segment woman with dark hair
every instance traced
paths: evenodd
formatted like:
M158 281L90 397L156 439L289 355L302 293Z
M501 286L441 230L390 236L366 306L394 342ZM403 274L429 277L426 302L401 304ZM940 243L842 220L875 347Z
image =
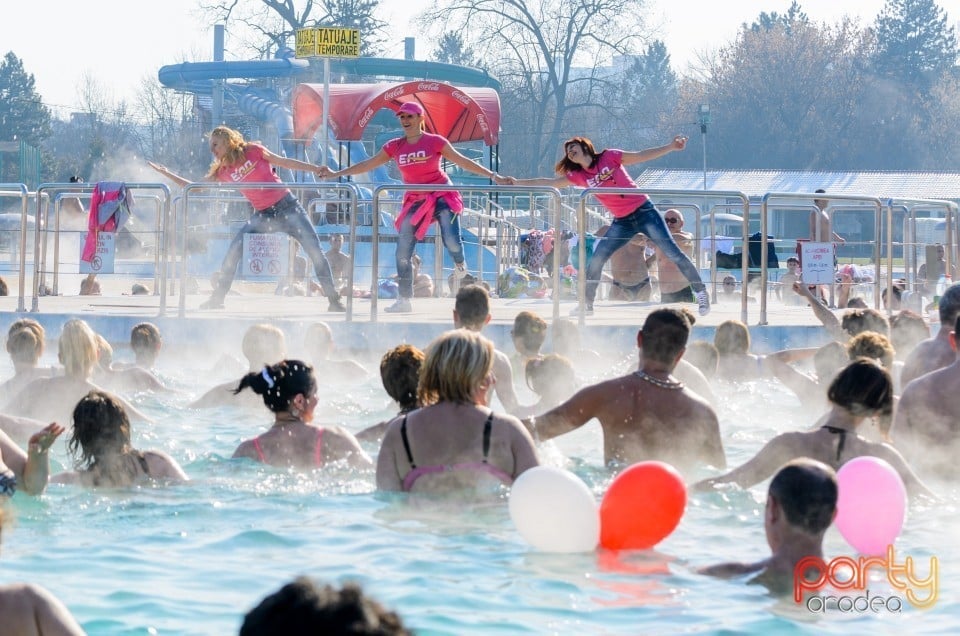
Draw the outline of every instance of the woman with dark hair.
M741 466L721 476L699 482L695 488L705 489L721 483L733 482L747 488L770 477L784 464L797 458L806 457L822 462L836 470L852 458L863 456L871 456L885 460L899 473L908 491L915 494L933 495L920 480L897 449L888 444L868 441L859 434L858 429L865 420L876 416L889 417L894 405L893 384L889 372L870 359L858 358L840 371L831 383L828 392L831 409L816 430L784 433L773 438L751 459Z
M53 483L76 483L89 487L127 487L135 484L146 478L184 481L189 479L177 462L165 452L157 450L140 451L132 447L130 421L122 404L117 398L106 392L95 390L80 399L73 411L73 430L67 447L74 459L76 471L61 473L51 478Z
M275 416L274 424L264 433L240 444L233 456L253 459L269 465L306 469L317 468L345 458L352 466L371 467L372 462L351 433L338 426L319 426L312 423L318 402L317 385L312 366L298 360L284 360L276 364L266 366L259 372L248 373L242 378L234 393L238 393L247 388L262 396L264 403Z
M210 298L201 305L201 309L221 308L232 283L242 255L244 234L283 232L298 241L314 264L315 272L329 303L328 312L345 312L333 280L330 266L325 256L318 237L301 203L289 189L271 188L247 188L239 191L254 207L254 214L234 237L224 258L217 284ZM225 126L218 126L210 134L210 149L214 158L205 180L226 183L283 183L271 166L310 172L320 172L317 167L308 163L274 154L259 143L246 141L240 132ZM172 172L164 166L148 162L151 168L183 187L192 182Z
M614 218L605 235L598 239L586 265L586 292L585 305L582 309L585 315L591 315L604 264L617 251L626 246L637 233L643 233L659 247L660 251L677 266L690 283L701 315L706 315L710 310L708 294L695 265L677 244L660 213L646 195L640 191L624 167L653 160L672 152L684 150L688 137L678 135L670 143L660 147L637 151L610 149L597 152L589 139L582 137L569 138L563 145L564 155L555 167L557 178L507 179L510 184L558 187L577 186L589 188L624 188L637 189L637 194L597 194L596 198L610 211Z

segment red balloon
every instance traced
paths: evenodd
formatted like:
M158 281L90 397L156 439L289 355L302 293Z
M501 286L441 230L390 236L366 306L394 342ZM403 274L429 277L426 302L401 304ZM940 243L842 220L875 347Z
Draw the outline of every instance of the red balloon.
M645 461L630 466L614 479L604 496L600 508L600 546L613 550L649 549L671 534L679 523L684 512L687 498L685 484L679 472L669 464L657 461Z

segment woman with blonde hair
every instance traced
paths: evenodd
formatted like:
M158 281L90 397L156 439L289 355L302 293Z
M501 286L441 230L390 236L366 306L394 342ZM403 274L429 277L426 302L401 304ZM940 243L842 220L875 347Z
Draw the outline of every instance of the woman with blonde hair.
M75 404L90 391L101 389L90 380L99 360L97 335L84 320L72 319L64 323L58 346L58 357L64 368L64 374L53 377L37 379L27 385L2 408L4 413L26 417L48 422L52 421L63 422L70 421ZM151 421L145 415L121 399L124 407L130 415L137 419Z
M14 366L14 376L0 384L0 394L8 396L15 395L28 384L34 380L52 376L53 368L43 368L38 366L39 360L44 351L45 339L45 331L41 324L33 319L26 318L17 320L9 326L6 344L6 349Z
M737 381L755 379L766 373L763 357L750 353L751 340L747 326L739 320L728 320L723 322L717 327L714 337L714 343L719 355L716 378L724 380Z
M509 485L526 470L539 464L533 441L518 419L510 415L497 415L487 406L486 397L495 379L493 372L494 344L478 333L463 328L443 333L429 345L419 377L418 394L422 407L393 421L385 434L377 463L377 485L380 490L412 492L447 492L466 489L478 489L489 483Z
M210 298L201 305L201 309L223 308L224 300L231 286L242 255L243 238L246 234L283 232L298 241L314 264L315 272L329 303L328 312L345 312L334 283L330 266L326 258L315 230L301 203L289 189L281 188L260 189L248 188L239 191L254 206L254 214L234 237L225 255L217 285ZM225 126L218 126L210 134L210 150L214 157L205 180L226 183L284 183L271 167L276 166L286 169L320 173L320 169L312 164L274 154L258 142L246 142L240 132ZM181 186L189 185L191 181L172 172L164 166L148 162L152 168Z

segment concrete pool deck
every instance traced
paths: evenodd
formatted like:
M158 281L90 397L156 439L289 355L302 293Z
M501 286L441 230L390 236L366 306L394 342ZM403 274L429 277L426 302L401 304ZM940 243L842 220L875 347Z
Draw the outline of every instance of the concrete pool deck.
M199 306L207 294L187 295L185 317L179 317L179 294L167 297L166 310L161 316L159 295L133 296L118 290L130 290L129 282L105 281L103 296L60 295L39 297L37 311L30 311L34 299L25 298L26 312L17 312L17 296L0 297L0 327L4 335L10 323L23 316L37 319L48 332L48 340L57 337L64 320L82 318L112 343L127 343L131 327L142 320L157 323L167 342L188 346L205 344L213 335L238 342L249 325L265 321L281 327L292 338L299 338L309 324L319 321L328 322L342 346L357 349L385 350L399 342L423 344L452 325L453 297L414 299L412 314L387 314L383 311L393 300L379 298L377 320L371 320L371 300L354 298L350 322L343 313L327 313L327 301L324 297L278 296L267 290L238 284L226 300L224 310L201 311ZM765 352L789 347L816 346L826 341L826 333L809 307L786 306L772 294L767 305L767 324L761 326L759 303L750 303L747 319L755 352ZM584 341L600 345L634 341L635 333L648 313L661 305L648 302L597 301L594 315L586 318L582 332ZM520 298L491 298L492 321L484 331L498 343L509 342L509 330L518 311L535 311L549 323L553 322L553 303L548 299ZM708 316L697 316L693 339L712 339L715 327L725 320L741 319L740 302L716 302ZM560 303L560 318L567 318L576 302L567 299ZM695 313L696 305L686 305Z

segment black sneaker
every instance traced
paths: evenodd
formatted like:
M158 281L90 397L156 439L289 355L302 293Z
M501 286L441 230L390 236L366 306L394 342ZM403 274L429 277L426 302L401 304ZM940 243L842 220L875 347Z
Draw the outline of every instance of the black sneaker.
M199 309L203 310L224 309L224 304L223 299L217 296L211 296L209 299L200 304Z
M339 297L334 298L329 298L328 312L346 312L346 307L342 303Z

